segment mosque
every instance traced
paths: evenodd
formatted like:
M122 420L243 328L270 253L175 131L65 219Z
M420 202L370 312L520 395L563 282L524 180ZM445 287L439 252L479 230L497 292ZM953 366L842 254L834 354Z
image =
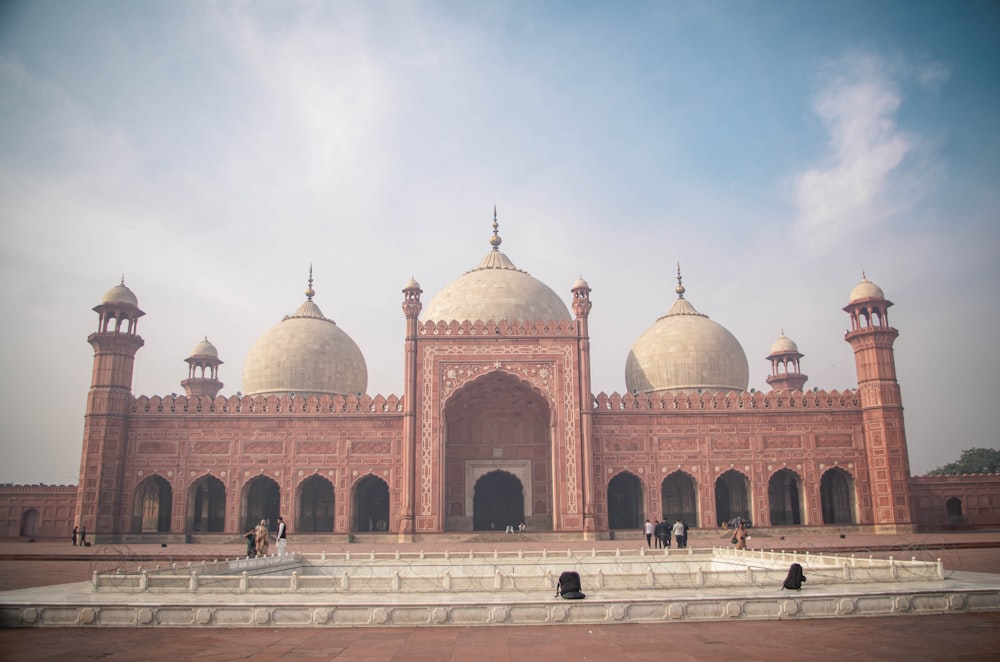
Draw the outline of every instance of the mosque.
M741 516L757 526L851 526L875 532L903 533L967 518L971 494L998 494L996 476L978 486L910 477L904 418L892 347L899 332L888 323L891 303L878 286L864 277L846 296L847 341L854 351L858 386L844 391L807 388L796 343L782 334L770 349L769 393L748 389L749 364L742 345L728 330L697 310L688 298L678 269L675 301L635 342L624 365L627 393L595 394L591 382L589 318L591 289L582 277L573 283L568 302L505 255L495 214L489 249L480 261L424 303L421 285L412 279L401 288L404 391L400 396L369 395L365 357L349 334L319 309L311 275L303 304L255 341L242 367L243 394L221 395L220 352L206 339L193 346L183 396L134 396L132 390L134 360L141 347L139 299L123 282L111 288L94 309L99 323L88 339L94 350L93 375L86 408L79 484L64 519L107 541L239 534L261 520L283 516L295 534L385 532L404 542L439 533L505 531L508 526L596 539L655 519L683 519L692 527L713 527ZM986 519L1000 515L991 505Z

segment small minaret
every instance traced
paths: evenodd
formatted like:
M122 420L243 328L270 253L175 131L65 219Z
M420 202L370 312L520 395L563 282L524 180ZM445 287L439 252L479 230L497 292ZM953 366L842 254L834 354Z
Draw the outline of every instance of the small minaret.
M422 309L421 297L422 290L418 282L412 276L402 290L404 297L402 308L406 322L406 334L404 346L404 402L403 437L404 462L401 512L402 518L399 530L399 542L412 541L415 530L416 478L416 452L418 427L416 418L418 390L418 339L419 316Z
M772 345L771 352L767 358L771 362L772 374L765 380L774 391L802 391L808 375L801 374L799 361L804 355L799 352L796 343L785 336L782 329L780 338Z
M218 380L218 367L224 362L219 359L218 351L206 336L203 340L195 345L190 356L184 360L189 364L189 377L181 382L188 397L205 396L214 399L224 384Z
M93 540L99 542L102 535L118 533L128 525L122 520L121 507L126 500L122 492L122 469L125 461L129 408L133 400L132 385L135 354L145 343L137 333L137 321L144 313L138 306L137 298L125 284L123 276L121 283L108 291L93 310L99 314L98 330L87 338L94 350L92 380L86 407L84 435L74 525L85 527Z
M900 390L896 377L893 346L899 332L888 324L887 309L894 304L885 298L883 291L863 275L862 281L852 289L848 305L842 309L850 315L851 330L845 333L845 339L854 349L866 450L873 516L876 532L904 533L913 531L909 482L910 474Z

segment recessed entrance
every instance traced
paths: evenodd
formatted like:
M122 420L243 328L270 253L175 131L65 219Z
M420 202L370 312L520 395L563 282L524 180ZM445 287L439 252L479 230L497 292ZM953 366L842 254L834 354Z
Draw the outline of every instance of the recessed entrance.
M524 521L524 491L520 480L508 472L502 471L493 471L480 478L475 485L473 500L473 528L478 531L487 530L505 530L509 526L515 529Z

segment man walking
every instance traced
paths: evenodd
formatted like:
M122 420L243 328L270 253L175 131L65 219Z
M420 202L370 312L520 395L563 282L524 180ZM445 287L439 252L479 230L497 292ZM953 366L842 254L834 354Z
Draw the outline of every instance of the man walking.
M654 532L654 525L647 519L644 525L643 531L647 541L647 547L650 548L652 547L652 536Z
M277 539L277 556L284 556L286 552L287 536L287 528L283 518L279 516L277 519L278 524Z

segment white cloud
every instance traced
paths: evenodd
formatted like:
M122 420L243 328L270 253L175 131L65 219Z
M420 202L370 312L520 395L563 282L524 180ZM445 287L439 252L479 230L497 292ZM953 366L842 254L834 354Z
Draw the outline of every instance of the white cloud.
M891 69L876 56L853 56L839 62L831 68L826 86L815 100L813 108L829 134L829 152L825 162L802 173L795 180L795 198L798 209L794 227L795 238L806 248L828 246L878 223L899 208L900 200L893 195L901 166L915 148L914 140L899 129L896 119L902 100L901 85L891 77Z

